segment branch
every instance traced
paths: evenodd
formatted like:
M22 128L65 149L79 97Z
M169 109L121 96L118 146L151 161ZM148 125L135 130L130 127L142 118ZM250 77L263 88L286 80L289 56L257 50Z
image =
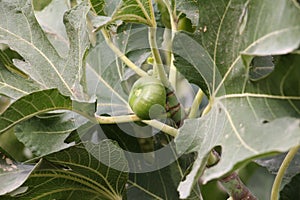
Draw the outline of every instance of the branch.
M236 172L233 172L233 173L226 177L221 179L220 181L227 192L231 196L233 200L257 200L257 199L243 183Z
M232 172L231 174L219 180L219 181L222 185L226 191L231 197L232 200L257 200L257 199L251 192L243 183L236 172ZM213 149L210 153L208 158L206 166L209 167L211 167L215 165L219 162L220 158L220 155Z

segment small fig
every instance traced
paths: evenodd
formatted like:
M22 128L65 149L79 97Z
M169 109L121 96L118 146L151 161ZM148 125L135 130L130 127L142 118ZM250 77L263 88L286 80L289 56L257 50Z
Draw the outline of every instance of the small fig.
M165 112L166 102L166 91L164 86L161 82L161 81L153 77L149 76L144 76L146 77L142 77L135 82L132 87L130 92L128 101L131 108L136 115L140 118L144 120L146 120L158 118L162 116Z

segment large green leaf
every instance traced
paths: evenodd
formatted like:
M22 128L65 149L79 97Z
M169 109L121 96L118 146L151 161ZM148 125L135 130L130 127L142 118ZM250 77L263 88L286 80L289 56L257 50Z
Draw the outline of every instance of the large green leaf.
M300 84L297 74L300 73L299 68L300 58L297 54L279 57L275 59L275 69L267 78L256 81L249 81L250 63L254 55L264 56L269 55L284 54L292 51L298 47L300 42L300 28L299 24L300 12L291 1L226 1L222 4L209 1L202 2L200 8L200 26L205 27L205 31L201 31L195 42L191 42L185 37L178 35L174 42L174 53L188 55L185 59L191 64L184 74L187 78L192 73L196 73L204 79L209 89L212 108L209 114L199 119L188 120L181 129L176 141L179 151L186 152L198 151L198 157L191 172L179 186L181 197L187 197L192 186L202 174L206 156L211 149L218 145L222 147L222 157L218 164L206 170L201 179L205 182L220 177L252 158L274 152L285 151L299 143L299 136L300 96L299 92ZM208 53L212 59L212 62L207 62L203 67L202 54L206 60ZM183 48L187 41L189 45L188 48ZM275 24L269 27L270 23ZM241 51L244 55L242 59Z
M62 109L71 110L72 108L72 102L69 97L64 96L59 93L57 89L51 89L49 90L39 91L23 97L19 99L10 106L0 117L0 133L4 132L13 126L21 122L34 116L45 112Z
M87 5L83 3L75 7L66 13L64 17L64 21L69 41L69 54L65 57L61 57L49 41L43 31L40 27L34 15L33 9L30 0L26 1L10 1L6 0L1 2L0 9L1 10L0 17L2 19L0 23L0 43L5 43L12 49L16 50L25 60L25 62L21 61L15 62L16 66L29 75L34 80L45 88L57 87L64 94L76 96L81 93L81 88L79 84L82 76L83 59L89 44L88 37L86 30L86 15L89 9Z
M73 101L67 96L62 95L57 89L51 89L47 90L39 91L23 97L19 99L15 102L0 115L0 134L17 124L21 122L43 113L55 110L71 110L81 114L91 119L93 118L94 108L94 103L84 103Z
M100 162L88 153L83 145L77 145L66 150L46 156L40 168L34 171L26 182L21 187L28 187L27 191L14 196L6 196L0 197L0 199L80 199L99 199L104 200L115 199L121 199L126 195L124 192L125 186L127 179L127 173L121 172L108 167ZM127 165L122 153L116 145L108 139L98 144L89 144L92 148L97 149L102 159L105 159L112 163L112 164L117 161L123 163L124 172L126 169Z
M18 124L15 128L15 134L19 140L37 156L44 156L54 152L57 152L63 149L69 148L75 144L74 142L68 143L65 141L71 132L75 131L81 125L86 122L81 116L71 112L61 112L59 113L55 113L39 115L23 122ZM73 122L76 121L76 123Z
M31 165L19 163L15 162L12 158L8 157L6 153L0 148L0 184L1 186L0 191L0 195L3 195L13 191L22 185L26 180L35 168L38 165Z

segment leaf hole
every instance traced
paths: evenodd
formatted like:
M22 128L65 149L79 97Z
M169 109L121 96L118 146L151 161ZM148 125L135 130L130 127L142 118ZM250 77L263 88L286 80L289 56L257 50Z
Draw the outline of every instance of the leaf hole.
M258 81L264 78L265 78L271 74L275 67L274 62L273 56L269 55L267 56L255 56L252 60L250 64L249 73L249 79L252 81Z
M216 165L220 161L222 152L222 147L220 146L216 146L210 153L207 164L207 167L212 167Z
M262 124L266 124L269 123L269 120L266 120L266 119L262 121Z

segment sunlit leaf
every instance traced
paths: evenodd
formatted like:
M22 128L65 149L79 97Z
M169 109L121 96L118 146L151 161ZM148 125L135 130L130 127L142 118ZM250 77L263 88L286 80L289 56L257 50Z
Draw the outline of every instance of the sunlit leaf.
M188 152L197 151L198 157L191 172L179 187L181 197L185 197L193 184L203 172L205 158L210 150L216 146L221 146L222 150L221 161L216 165L206 170L201 178L205 182L220 177L252 158L270 153L286 151L299 143L299 136L300 96L299 92L300 84L299 79L296 74L299 74L300 57L296 55L281 56L275 64L275 69L270 75L263 79L255 82L249 80L250 63L254 55L262 56L284 54L292 51L298 47L300 40L300 28L298 20L300 13L292 2L282 1L227 1L223 4L219 4L209 1L201 3L200 11L203 15L200 19L200 33L196 40L199 44L191 42L188 49L178 46L186 41L175 42L174 53L178 48L185 49L185 55L191 55L184 58L193 66L187 69L187 77L194 71L201 75L210 90L210 96L212 109L209 114L199 119L186 121L176 140L179 150ZM202 56L206 52L213 60L207 65L200 65ZM277 143L273 138L281 138ZM265 25L273 22L274 26ZM239 53L243 51L243 56Z
M2 1L0 5L0 18L2 19L0 23L0 43L5 43L12 49L16 50L25 60L25 62L21 61L15 62L16 66L45 88L50 88L57 87L64 94L76 96L81 92L81 88L79 84L82 76L83 59L89 44L88 37L86 30L86 23L85 16L89 9L89 8L84 2L66 13L64 17L64 21L68 36L70 49L68 55L64 58L60 56L56 50L51 44L43 31L40 27L35 17L30 0L26 1L14 1Z
M63 18L64 18L64 14L69 8L68 2L67 1L55 0L51 0L51 3L41 11L35 11L35 15L41 27L45 33L47 37L58 53L63 57L68 54L69 47L68 43L69 43Z

